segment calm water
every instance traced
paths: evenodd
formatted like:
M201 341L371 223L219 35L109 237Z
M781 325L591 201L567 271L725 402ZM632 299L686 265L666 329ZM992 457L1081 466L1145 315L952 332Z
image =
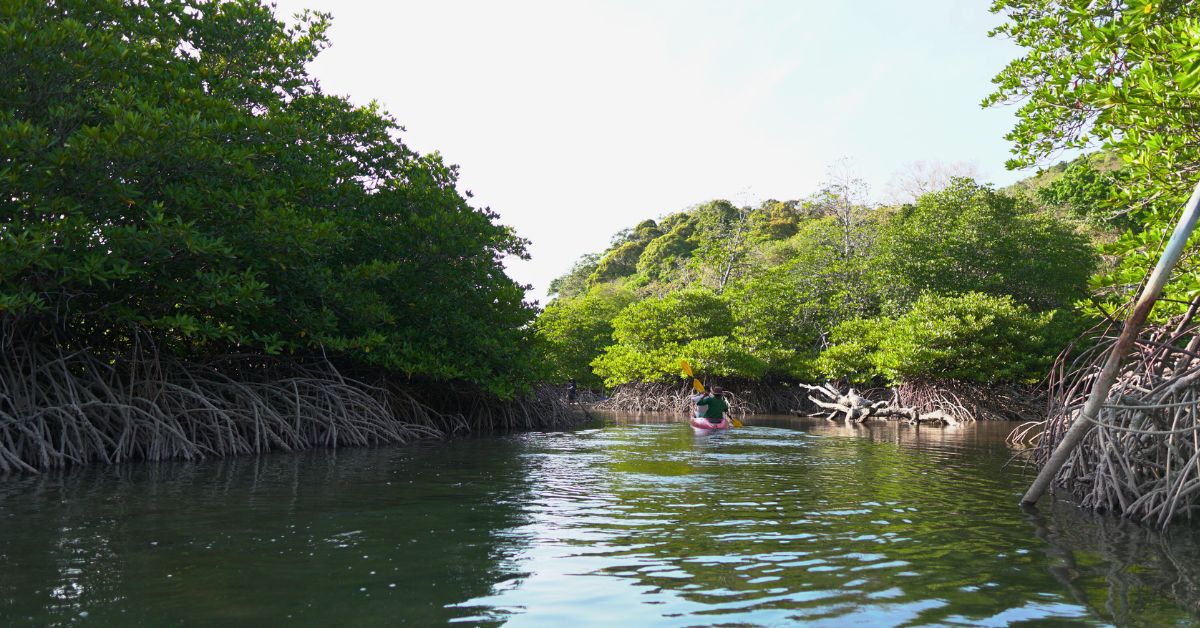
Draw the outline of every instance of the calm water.
M249 624L353 625L440 624L540 626L816 625L1045 625L1049 624L1196 625L1200 616L1200 526L1181 526L1166 535L1077 511L1063 502L1030 514L1015 507L1028 479L1002 443L1008 424L915 430L891 424L854 428L785 417L759 417L727 435L696 437L686 425L657 418L613 418L566 433L540 433L372 450L343 450L191 464L133 465L0 480L0 625L216 625Z

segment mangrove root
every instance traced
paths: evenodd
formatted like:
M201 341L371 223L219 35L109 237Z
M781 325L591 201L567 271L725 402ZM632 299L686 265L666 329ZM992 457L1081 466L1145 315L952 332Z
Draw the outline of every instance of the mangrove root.
M603 410L630 412L658 412L678 415L692 412L694 407L690 397L694 393L689 382L688 386L660 383L634 383L621 385L615 388L607 398L596 403L592 407ZM804 400L806 392L797 386L770 385L756 382L721 382L725 389L725 395L731 406L730 413L742 419L748 414L786 413Z
M418 438L434 438L462 431L543 427L572 420L579 412L571 412L555 395L543 394L505 403L457 395L458 408L429 402L402 388L383 384L372 385L346 376L325 359L304 363L258 355L222 357L202 363L186 363L163 356L150 341L135 337L131 354L102 358L86 350L68 351L55 344L18 338L8 329L0 338L0 473L39 470L92 463L112 463L134 460L196 459L318 447L357 446L404 442Z
M1194 309L1173 325L1154 326L1145 330L1121 369L1091 429L1055 476L1055 484L1069 489L1083 507L1103 512L1113 512L1163 528L1173 520L1200 512L1200 373L1200 336L1192 321ZM1115 329L1109 328L1100 339L1072 357L1066 350L1056 363L1051 377L1051 406L1046 419L1020 425L1009 435L1009 442L1038 465L1048 459L1074 421L1080 419L1082 407L1115 339Z

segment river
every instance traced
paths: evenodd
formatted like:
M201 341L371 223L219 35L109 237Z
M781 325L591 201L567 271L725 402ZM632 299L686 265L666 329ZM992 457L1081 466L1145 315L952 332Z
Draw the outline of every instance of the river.
M1015 506L1030 477L1004 444L1008 423L917 429L892 423L848 426L792 417L750 417L743 428L715 436L695 436L687 425L663 418L609 415L570 431L471 438L387 448L330 450L189 463L119 465L0 479L0 625L419 625L601 626L788 625L1001 625L1052 623L1095 625L1200 625L1200 526L1184 523L1165 534L1078 510L1062 499L1029 513Z

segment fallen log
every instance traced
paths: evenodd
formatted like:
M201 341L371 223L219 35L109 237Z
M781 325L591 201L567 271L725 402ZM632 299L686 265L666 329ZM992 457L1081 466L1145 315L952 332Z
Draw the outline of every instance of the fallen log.
M828 383L820 386L800 384L801 387L820 394L823 398L811 394L808 399L818 406L829 411L825 418L829 420L839 420L839 414L847 422L863 422L869 419L903 420L913 425L930 425L941 426L961 423L959 418L940 409L922 413L917 408L901 406L894 401L881 400L877 401L864 397L855 389L851 387L845 395Z

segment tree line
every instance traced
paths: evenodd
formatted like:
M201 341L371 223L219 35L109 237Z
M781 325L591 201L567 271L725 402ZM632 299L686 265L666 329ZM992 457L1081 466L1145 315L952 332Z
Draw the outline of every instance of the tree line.
M162 400L162 390L187 390L186 412L214 412L212 426L228 417L204 404L219 398L256 417L261 402L281 417L303 405L317 418L333 403L352 424L354 403L380 402L371 416L394 416L403 403L345 383L342 371L377 382L426 384L487 393L489 400L517 399L544 380L574 378L587 387L675 379L680 357L716 376L764 380L834 378L888 382L945 378L987 382L1036 380L1061 348L1096 321L1119 322L1200 170L1195 101L1200 100L1200 8L1190 2L997 0L992 7L1007 20L993 35L1011 38L1027 52L995 77L996 91L984 104L1019 102L1012 166L1044 165L1063 149L1102 151L1058 165L1007 191L959 178L901 204L873 205L857 178L837 172L812 196L744 207L719 199L641 223L615 235L610 248L583 258L551 286L556 297L540 314L502 267L503 257L526 255L526 242L457 188L458 169L403 143L403 127L377 104L360 106L325 92L305 68L328 44L329 15L309 12L288 24L260 1L11 0L0 9L0 338L3 438L43 439L30 451L68 461L75 445L52 435L87 426L98 449L146 420L143 402ZM1155 323L1186 326L1200 305L1200 273L1189 251L1155 312ZM339 390L331 397L281 394L300 375L315 390ZM284 368L316 362L337 366L339 372ZM48 409L37 395L50 391L58 401ZM165 405L155 422L180 415ZM119 407L120 420L95 417Z
M740 379L810 381L823 378L895 383L908 379L958 379L987 382L1039 379L1056 352L1087 323L1087 314L1074 304L1087 296L1087 281L1100 261L1084 224L1029 193L999 191L967 178L953 179L944 189L924 194L908 205L876 206L867 203L863 181L842 176L809 198L741 207L719 199L618 233L607 251L585 257L550 286L556 295L535 324L561 377L598 386L676 379L681 358L716 376ZM1053 189L1074 200L1076 195L1059 185Z

